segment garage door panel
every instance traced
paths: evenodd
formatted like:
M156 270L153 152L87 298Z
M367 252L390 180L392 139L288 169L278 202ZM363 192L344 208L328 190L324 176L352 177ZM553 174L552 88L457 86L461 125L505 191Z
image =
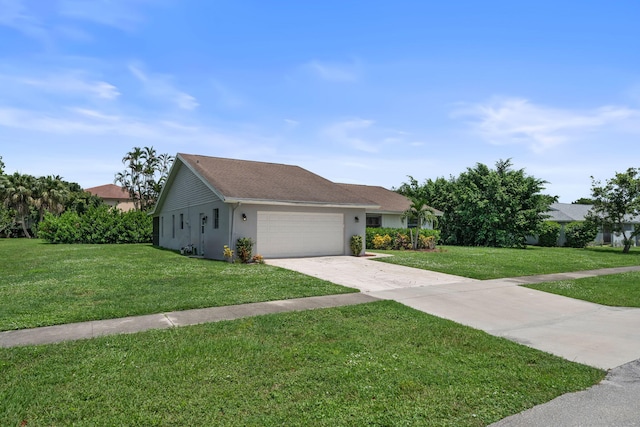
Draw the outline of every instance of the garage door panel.
M274 212L259 211L257 215L257 251L266 257L310 256L327 255L340 255L344 253L344 218L343 214L326 213Z

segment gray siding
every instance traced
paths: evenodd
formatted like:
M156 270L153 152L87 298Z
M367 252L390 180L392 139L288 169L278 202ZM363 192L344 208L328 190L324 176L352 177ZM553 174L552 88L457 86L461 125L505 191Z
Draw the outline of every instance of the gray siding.
M171 184L170 191L166 196L162 209L163 212L182 209L195 204L199 205L214 202L220 200L194 173L181 163L174 180Z

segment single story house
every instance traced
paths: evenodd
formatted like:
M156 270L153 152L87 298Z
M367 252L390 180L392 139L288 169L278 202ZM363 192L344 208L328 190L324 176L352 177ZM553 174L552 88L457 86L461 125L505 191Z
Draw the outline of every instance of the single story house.
M373 209L368 209L366 215L366 226L376 228L407 228L417 226L415 220L406 221L404 214L411 206L411 201L406 197L394 191L392 191L380 186L376 186L349 184L338 184L347 189L372 201L380 207ZM435 216L442 216L442 212L433 208L429 208L434 212ZM433 224L424 224L422 228L433 228Z
M103 185L84 189L88 192L103 199L106 204L113 206L124 212L134 209L134 202L132 201L128 192L119 186L112 184Z
M234 250L237 238L250 238L254 241L253 253L268 258L337 255L351 255L350 240L353 235L360 235L365 240L366 211L380 209L376 203L318 175L297 166L178 153L152 214L154 225L153 243L162 247L177 250L187 247L192 248L197 255L213 259L223 259L223 246L227 245Z
M558 246L562 246L566 243L565 226L571 222L580 221L584 221L589 211L592 209L593 205L587 204L554 203L550 205L550 210L545 213L548 215L547 221L553 221L560 224L560 232L558 240ZM604 245L623 246L623 238L621 234L617 233L613 233L608 230L604 229L599 231L594 241L595 244ZM632 231L635 224L640 223L640 218L636 217L635 218L629 217L628 222L624 224L625 231ZM636 237L635 246L640 245L640 237ZM536 244L537 239L533 239L527 243Z

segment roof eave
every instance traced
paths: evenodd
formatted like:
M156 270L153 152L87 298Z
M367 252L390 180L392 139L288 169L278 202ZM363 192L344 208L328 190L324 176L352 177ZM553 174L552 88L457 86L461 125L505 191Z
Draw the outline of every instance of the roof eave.
M309 207L345 208L376 209L380 207L377 205L373 205L353 203L318 202L314 201L297 201L277 200L259 199L226 197L223 202L233 204L238 203L242 204L267 205L288 206Z

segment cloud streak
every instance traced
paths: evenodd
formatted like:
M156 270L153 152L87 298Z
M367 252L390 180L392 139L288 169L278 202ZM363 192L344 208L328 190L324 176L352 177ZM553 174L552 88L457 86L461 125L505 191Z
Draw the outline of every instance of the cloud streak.
M602 130L623 128L640 118L640 110L617 106L607 106L585 111L577 111L548 107L534 104L524 98L501 98L486 103L466 105L454 111L452 117L469 118L473 130L490 142L497 145L525 145L536 152L543 152L554 147L579 138L589 133Z
M313 60L303 65L303 68L308 70L313 75L325 81L338 82L354 82L358 81L360 72L358 64L345 64L322 62L317 60Z
M172 103L179 108L185 110L193 110L197 108L199 104L195 97L174 87L170 82L171 78L163 75L153 75L144 72L139 64L131 64L129 67L130 72L142 83L147 93L156 98L162 100Z

